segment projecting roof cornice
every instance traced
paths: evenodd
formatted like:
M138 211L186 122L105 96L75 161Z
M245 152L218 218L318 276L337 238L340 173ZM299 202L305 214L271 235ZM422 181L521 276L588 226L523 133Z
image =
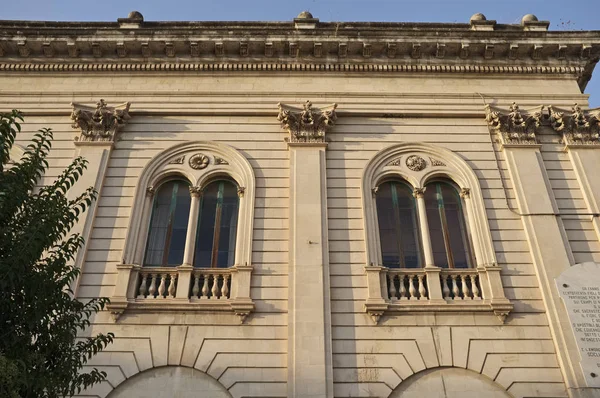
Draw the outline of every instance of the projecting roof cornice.
M524 19L521 25L505 25L474 17L469 24L453 23L324 23L315 18L300 17L291 22L145 22L139 13L114 23L0 21L0 71L275 71L390 72L571 74L578 78L580 86L584 88L600 55L600 31L547 31L549 22Z

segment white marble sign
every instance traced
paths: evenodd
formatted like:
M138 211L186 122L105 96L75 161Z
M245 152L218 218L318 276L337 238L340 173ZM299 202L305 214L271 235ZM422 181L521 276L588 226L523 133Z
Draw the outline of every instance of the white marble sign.
M588 262L572 266L561 274L556 280L557 287L569 314L569 322L572 328L577 344L581 360L581 367L589 387L600 387L600 264L592 262Z

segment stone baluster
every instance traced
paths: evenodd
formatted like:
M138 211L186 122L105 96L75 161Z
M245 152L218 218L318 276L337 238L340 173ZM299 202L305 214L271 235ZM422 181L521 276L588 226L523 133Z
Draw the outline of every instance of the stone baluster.
M394 274L388 274L389 284L389 298L393 301L397 300L396 293L397 293L395 285L395 279L396 275Z
M141 284L140 284L137 298L140 299L142 299L146 297L147 289L147 274L143 274L142 277Z
M224 298L229 298L229 289L228 285L230 276L227 273L223 278L223 285L221 291L221 296Z
M208 289L209 280L209 276L208 274L204 274L204 278L203 285L201 293L202 293L201 299L205 299L208 298L209 288Z
M148 297L153 298L155 298L156 288L156 282L157 274L150 274L151 281L150 286L148 292Z
M197 299L200 292L199 282L200 278L200 274L196 274L194 277L194 283L192 289L192 297Z
M158 289L158 296L156 297L164 298L165 296L166 284L167 274L159 274L158 277L160 277L160 283Z
M470 291L468 286L467 283L467 275L463 274L462 276L461 274L462 295L463 299L466 300L471 299Z
M403 300L407 299L407 293L405 285L405 275L401 274L399 276L399 282L400 282L399 286L399 290L400 300Z
M408 275L409 287L409 291L410 295L409 299L417 299L417 289L415 288L414 281L414 275Z
M427 294L424 283L424 279L425 275L418 275L419 291L420 299L428 299Z
M471 282L473 297L474 300L481 300L480 291L477 285L477 276L475 275L473 275L469 278L471 278Z
M452 282L452 286L453 298L455 300L462 298L460 296L460 291L458 287L456 279L457 279L457 275L451 275Z
M221 298L218 295L218 282L219 274L213 274L212 280L213 278L213 283L211 291L212 295L211 298L213 299L217 299Z
M448 276L443 274L441 279L442 285L443 298L447 300L450 296L450 290L448 286Z
M170 274L170 281L168 289L168 293L171 298L175 298L176 290L176 284L177 276L176 274L172 274L171 276Z

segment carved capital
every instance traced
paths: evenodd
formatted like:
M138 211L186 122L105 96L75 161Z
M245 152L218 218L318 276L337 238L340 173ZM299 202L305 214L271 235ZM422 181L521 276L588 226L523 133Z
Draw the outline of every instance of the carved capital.
M413 196L416 198L423 198L425 193L426 188L424 187L420 188L415 188L413 192Z
M202 193L202 189L199 187L195 186L191 186L190 185L189 190L191 197L200 197Z
M104 100L100 99L95 108L75 103L71 103L72 107L71 120L73 121L72 128L76 129L80 129L80 135L74 139L77 141L105 141L114 142L116 134L127 122L130 118L129 112L130 104L129 102L113 107L108 107Z
M460 192L460 197L464 199L470 197L470 188L462 188Z
M146 189L146 196L151 197L153 197L155 193L156 190L154 186L148 186Z
M244 197L245 192L246 188L244 187L238 187L237 192L239 198L240 196L240 198Z
M600 145L600 108L584 111L576 102L570 112L549 106L549 121L552 128L557 132L562 133L564 142L567 146L574 145Z
M542 113L543 105L536 110L529 112L522 112L517 104L513 102L508 112L504 112L499 110L494 110L488 105L485 106L486 116L486 120L490 129L497 132L503 145L521 145L525 146L538 144L536 137L537 131L541 124Z
M277 118L281 125L291 136L285 140L289 142L325 142L325 137L326 133L334 124L337 118L336 113L337 104L334 104L327 108L319 110L312 108L312 102L306 101L302 110L278 103L279 112Z

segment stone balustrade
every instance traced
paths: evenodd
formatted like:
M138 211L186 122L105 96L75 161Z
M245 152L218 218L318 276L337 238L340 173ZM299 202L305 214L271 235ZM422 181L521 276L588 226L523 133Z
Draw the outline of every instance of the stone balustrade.
M440 278L441 282L443 298L448 301L469 300L482 300L482 295L477 269L443 269Z
M229 299L230 289L231 291L231 269L202 268L197 268L192 273L192 284L190 292L190 296L191 300L224 299Z
M428 300L427 281L426 275L424 269L391 269L387 272L388 292L389 296L388 297L391 301L404 300Z
M135 297L138 299L160 299L175 298L178 276L177 269L168 267L156 267L154 268L141 268L138 277L139 280Z

